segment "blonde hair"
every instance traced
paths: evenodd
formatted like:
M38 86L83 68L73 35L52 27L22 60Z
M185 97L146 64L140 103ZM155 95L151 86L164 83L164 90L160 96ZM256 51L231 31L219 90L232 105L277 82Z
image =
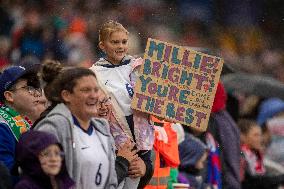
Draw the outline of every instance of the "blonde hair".
M125 32L128 36L129 32L123 27L123 25L115 21L111 20L108 21L102 25L102 26L99 31L99 42L101 42L107 40L113 32L120 31Z

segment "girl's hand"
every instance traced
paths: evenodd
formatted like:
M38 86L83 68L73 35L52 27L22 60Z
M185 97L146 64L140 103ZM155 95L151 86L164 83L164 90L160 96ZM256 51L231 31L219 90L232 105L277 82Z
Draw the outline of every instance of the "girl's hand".
M129 169L128 174L130 178L136 178L144 176L146 172L146 166L143 160L139 157L137 158L130 163L130 165Z

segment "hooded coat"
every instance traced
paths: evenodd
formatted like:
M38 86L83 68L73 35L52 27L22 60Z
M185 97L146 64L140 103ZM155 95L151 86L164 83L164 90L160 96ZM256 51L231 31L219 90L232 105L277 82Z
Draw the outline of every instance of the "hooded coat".
M52 188L50 180L50 177L43 172L40 162L38 157L41 151L53 144L57 144L63 152L62 147L56 138L53 134L45 132L39 131L28 131L22 135L16 148L16 159L23 173L22 177L15 187L15 189L50 189ZM74 181L70 178L65 165L65 161L63 159L61 169L58 175L55 177L58 182L60 189L68 189L75 185Z
M196 176L199 176L198 171L195 167L196 164L206 152L207 148L205 144L202 141L195 137L191 134L186 133L184 141L180 143L178 147L179 151L180 162L179 169L180 173L178 179L180 182L184 182L182 178L186 179L192 187L197 188L199 188L197 189L204 187L201 185L203 185L202 181L198 181Z

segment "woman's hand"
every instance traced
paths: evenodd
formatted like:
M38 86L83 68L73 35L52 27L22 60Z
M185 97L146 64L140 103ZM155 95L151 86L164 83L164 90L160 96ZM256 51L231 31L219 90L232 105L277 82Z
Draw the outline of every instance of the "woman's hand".
M129 140L128 140L120 147L119 148L117 154L117 156L119 156L123 157L129 161L130 164L134 159L138 158L137 151L138 150L132 150L134 146L134 143Z
M143 160L139 157L135 159L130 163L130 165L129 169L128 174L130 178L134 178L143 177L145 175L146 171L146 166Z

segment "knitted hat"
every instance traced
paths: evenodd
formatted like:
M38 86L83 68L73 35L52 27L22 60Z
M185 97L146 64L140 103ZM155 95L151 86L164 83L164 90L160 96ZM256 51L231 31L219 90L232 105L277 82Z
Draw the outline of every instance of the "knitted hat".
M179 145L179 150L180 162L181 162L179 167L181 170L185 170L189 167L194 166L197 162L202 156L206 151L207 149L206 145L200 140L192 135L186 133L185 138L185 140L181 143Z
M259 113L257 119L257 121L259 125L263 125L266 121L274 116L279 113L283 111L284 113L284 101L278 98L271 98L262 102L259 108Z

